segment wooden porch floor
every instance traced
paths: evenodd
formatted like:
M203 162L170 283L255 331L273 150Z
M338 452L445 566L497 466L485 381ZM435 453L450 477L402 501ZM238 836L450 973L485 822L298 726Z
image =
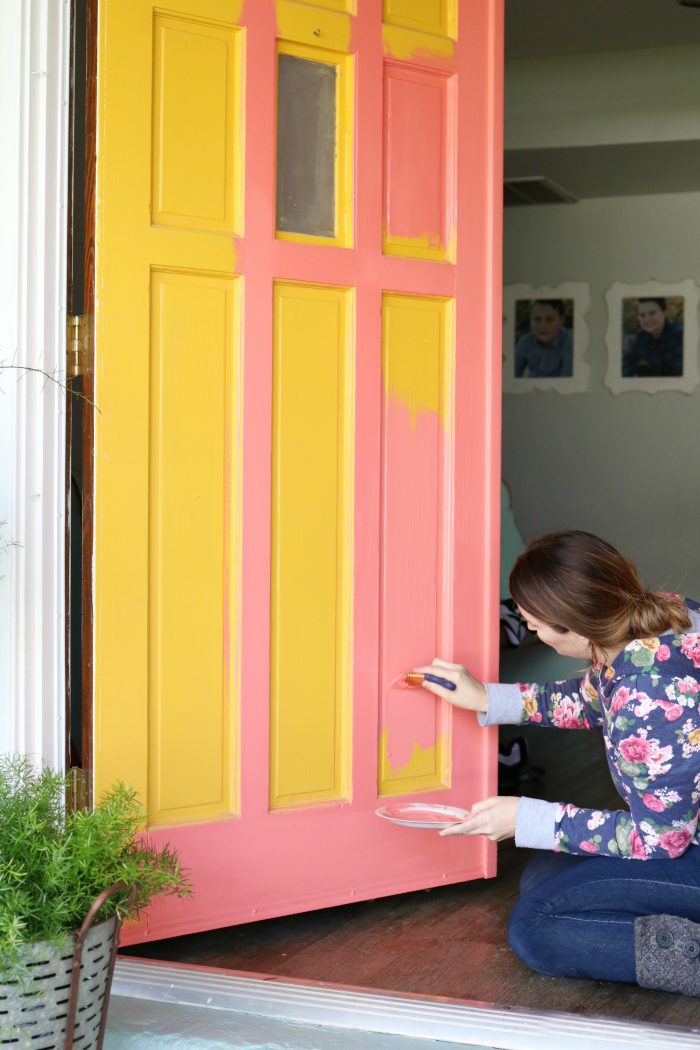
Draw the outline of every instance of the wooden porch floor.
M505 842L499 849L499 876L492 880L449 886L130 947L121 954L411 993L435 995L538 1009L562 1011L692 1027L700 1027L700 1000L644 990L634 985L550 978L529 971L517 959L505 940L507 917L517 899L519 874L531 854ZM533 764L546 768L542 783L522 792L599 807L619 801L610 782L600 738L595 734L534 729L526 730Z

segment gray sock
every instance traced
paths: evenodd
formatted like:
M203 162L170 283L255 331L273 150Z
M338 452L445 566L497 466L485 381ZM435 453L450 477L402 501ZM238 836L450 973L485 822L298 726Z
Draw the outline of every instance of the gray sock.
M635 920L635 957L637 981L641 987L681 993L685 995L700 997L700 925L688 919L665 915L642 916Z

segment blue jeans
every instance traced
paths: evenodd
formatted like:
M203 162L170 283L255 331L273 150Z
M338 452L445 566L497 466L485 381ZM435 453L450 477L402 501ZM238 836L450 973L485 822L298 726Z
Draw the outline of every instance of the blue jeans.
M663 914L684 917L700 923L700 846L691 845L683 855L675 859L643 861L573 855L550 852L538 853L525 870L520 884L521 898L510 916L508 939L517 956L530 968L546 975L635 982L634 921L637 916Z

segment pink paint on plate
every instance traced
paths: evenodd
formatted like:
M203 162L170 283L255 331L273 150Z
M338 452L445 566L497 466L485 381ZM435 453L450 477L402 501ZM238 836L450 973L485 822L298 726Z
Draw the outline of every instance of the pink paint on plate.
M457 807L430 803L411 802L389 804L375 810L375 814L400 826L408 827L439 830L467 820L470 815L469 811Z

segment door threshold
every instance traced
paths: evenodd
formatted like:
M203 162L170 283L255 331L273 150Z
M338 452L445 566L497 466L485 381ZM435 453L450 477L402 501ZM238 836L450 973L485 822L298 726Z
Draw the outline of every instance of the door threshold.
M300 1024L445 1042L463 1046L509 1050L607 1050L625 1048L666 1050L671 1043L675 1050L698 1050L699 1028L688 1028L566 1013L500 1006L493 1004L360 988L309 980L299 980L211 967L118 957L111 991L113 997L254 1015Z

